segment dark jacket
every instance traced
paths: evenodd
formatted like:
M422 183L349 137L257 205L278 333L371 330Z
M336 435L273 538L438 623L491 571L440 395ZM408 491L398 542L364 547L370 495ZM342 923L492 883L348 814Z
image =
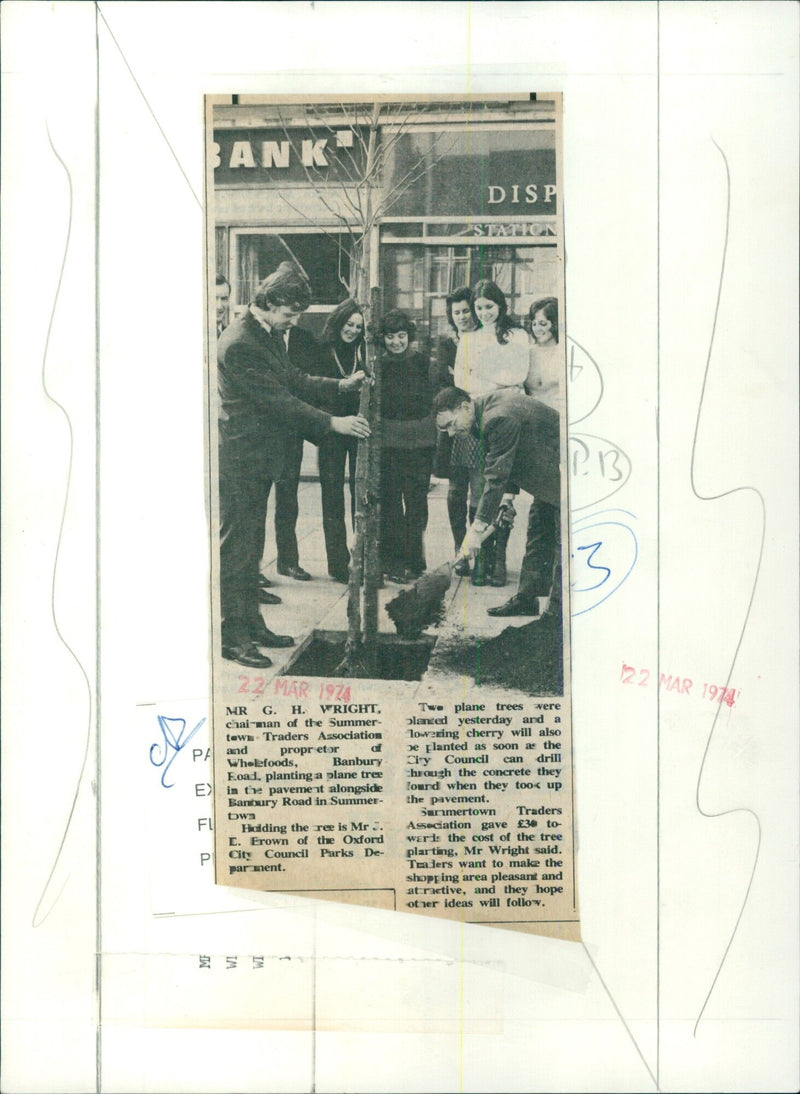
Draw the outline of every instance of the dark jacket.
M365 349L362 344L358 356L352 348L339 342L337 348L339 363L334 356L334 348L331 344L322 343L317 346L319 351L314 369L307 370L317 375L338 380L364 368ZM357 389L353 391L338 394L334 405L336 415L353 415L359 413L360 393Z
M458 343L454 334L449 334L438 338L436 346L436 364L431 366L431 380L437 391L454 384L454 368Z
M432 403L435 392L430 379L428 366L421 354L411 351L399 356L385 351L381 356L381 427L383 448L413 448L434 447L436 443L436 431Z
M310 331L298 326L292 326L289 331L287 351L291 364L304 373L312 375L328 375L320 370L319 365L323 348L315 337Z
M484 457L484 487L476 515L479 519L491 524L510 481L540 501L559 506L561 491L560 464L560 429L558 412L536 399L511 389L500 389L474 399L475 415L472 433L481 438Z
M336 395L337 385L335 381L309 376L301 372L289 362L282 335L268 333L249 311L231 324L221 335L218 345L218 381L220 397L220 421L219 426L220 470L226 473L259 474L275 479L280 478L289 441L298 434L317 444L331 431L331 416L309 404L326 402Z

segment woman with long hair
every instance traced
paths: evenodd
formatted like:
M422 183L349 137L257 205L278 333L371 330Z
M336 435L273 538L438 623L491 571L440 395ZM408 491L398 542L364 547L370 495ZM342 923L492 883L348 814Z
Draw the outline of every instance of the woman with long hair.
M323 525L329 575L336 581L346 584L348 580L350 555L348 550L345 514L344 487L346 473L349 481L351 528L355 527L355 476L358 439L351 436L331 434L319 444L319 464ZM364 317L357 303L347 298L328 315L322 336L319 373L334 379L347 378L364 368ZM358 414L359 394L354 391L337 396L336 414Z
M504 387L521 389L529 371L529 344L527 335L521 325L510 313L505 295L493 280L483 279L471 289L470 304L475 329L462 335L457 348L453 382L473 397L487 394ZM479 586L489 584L501 588L506 582L506 549L514 518L513 503L509 500L503 508L503 522L492 537L485 542L475 558L471 578L472 584ZM473 496L480 498L480 489ZM479 454L479 467L482 462Z
M532 340L530 350L529 370L525 382L525 391L556 409L560 409L560 379L563 369L563 355L559 345L558 301L555 297L544 297L534 302L529 308L528 325Z
M505 294L492 280L483 279L471 289L470 300L471 311L476 329L461 337L457 350L454 373L454 385L467 391L471 397L482 395L501 387L521 387L527 377L529 365L529 347L527 335L521 325L509 312Z

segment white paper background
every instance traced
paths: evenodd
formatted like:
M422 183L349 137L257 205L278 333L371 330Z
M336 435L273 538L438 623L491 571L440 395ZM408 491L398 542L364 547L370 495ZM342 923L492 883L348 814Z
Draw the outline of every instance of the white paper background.
M4 1091L458 1091L678 1090L791 1090L797 1088L797 263L797 6L781 3L101 4L8 4L3 5L4 837ZM604 399L580 430L612 439L632 458L633 474L618 502L635 515L641 557L631 578L609 603L573 622L580 902L585 946L287 897L255 899L212 888L197 819L206 805L188 789L205 776L204 760L186 761L184 805L164 807L147 755L158 711L201 719L207 695L207 543L203 477L203 93L379 93L563 91L568 328L603 371ZM725 684L751 597L761 541L762 507L754 491L703 502L692 492L689 463L712 330L716 330L697 441L694 486L704 496L754 486L766 508L765 542L753 604L730 681L742 695L715 723L699 800L714 821L697 812L694 794L716 707L697 698L620 683L621 664ZM63 541L52 577L71 448L66 418L41 389L42 362L68 229L68 179L49 147L45 125L72 178L72 229L46 364L47 388L68 410L74 442ZM738 917L756 853L757 817L762 835L757 867L741 921L696 1035L692 1031ZM215 967L199 971L196 954L265 956L265 969ZM713 140L725 151L732 181L727 264L714 328L725 227L726 169ZM156 919L167 895L198 915ZM99 218L95 201L95 102L99 86ZM92 691L53 627L51 588L58 627L85 669ZM51 880L47 882L74 799L76 807Z

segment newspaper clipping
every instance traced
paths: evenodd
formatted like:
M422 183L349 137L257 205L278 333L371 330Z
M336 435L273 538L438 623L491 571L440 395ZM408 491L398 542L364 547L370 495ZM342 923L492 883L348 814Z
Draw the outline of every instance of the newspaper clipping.
M505 97L314 100L226 96L207 99L208 328L207 332L208 484L211 546L212 701L216 879L219 884L352 903L574 939L579 939L570 689L564 226L561 193L561 97L526 93Z

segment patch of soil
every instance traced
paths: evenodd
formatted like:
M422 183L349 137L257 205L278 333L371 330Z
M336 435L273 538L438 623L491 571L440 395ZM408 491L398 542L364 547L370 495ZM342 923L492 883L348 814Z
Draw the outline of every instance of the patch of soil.
M375 678L389 680L419 680L427 667L436 638L427 636L411 641L391 636L380 635L377 641ZM309 639L297 652L282 673L286 676L342 676L341 665L345 652L346 634L334 632L313 632ZM367 672L349 673L349 675L365 676Z
M509 626L495 637L488 639L457 635L446 639L440 638L436 648L436 668L470 675L478 686L483 683L503 686L532 695L563 695L563 636L558 617L545 615L538 619L522 626Z
M451 571L448 565L421 577L411 589L402 591L386 605L385 610L392 620L399 635L407 639L417 639L426 627L438 624L444 616L444 599L451 583Z

